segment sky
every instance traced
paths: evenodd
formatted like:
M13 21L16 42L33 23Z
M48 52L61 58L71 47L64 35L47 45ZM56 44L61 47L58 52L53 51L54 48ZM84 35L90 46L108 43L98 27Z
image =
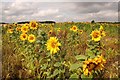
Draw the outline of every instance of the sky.
M74 21L75 22L90 22L92 20L105 22L103 21L116 22L118 21L118 0L109 0L103 1L105 0L98 1L92 0L92 2L91 2L88 0L65 0L67 1L63 0L60 1L56 0L52 0L50 3L50 0L39 0L41 1L35 0L20 0L2 0L2 2L0 2L0 11L1 9L0 20L1 18L0 22L12 22L27 21L32 20L43 21L50 20L58 22Z

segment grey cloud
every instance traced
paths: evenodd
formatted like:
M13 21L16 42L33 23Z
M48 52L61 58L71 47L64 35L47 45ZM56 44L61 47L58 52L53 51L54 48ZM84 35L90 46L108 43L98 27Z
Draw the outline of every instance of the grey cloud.
M118 3L116 2L108 2L110 3L106 2L98 2L100 3L94 2L84 2L82 3L76 3L77 7L76 8L77 11L75 12L82 13L96 13L100 11L101 11L105 10L103 11L108 10L118 11L118 5L117 7Z
M54 20L59 22L60 21L89 21L93 19L97 20L98 21L117 21L117 16L113 14L118 12L118 3L116 2L4 2L2 5L2 10L3 14L2 15L3 21L11 22L16 21L33 20L31 19L38 20ZM57 10L59 11L56 11Z

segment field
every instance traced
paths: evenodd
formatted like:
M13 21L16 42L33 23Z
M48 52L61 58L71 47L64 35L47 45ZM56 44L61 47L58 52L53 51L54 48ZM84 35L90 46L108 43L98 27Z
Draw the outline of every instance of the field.
M28 24L16 24L18 23L3 25L2 28L2 78L6 79L9 78L30 78L34 79L38 78L51 79L84 79L88 78L92 79L99 78L112 78L116 79L119 77L118 73L118 62L119 50L118 46L120 43L118 40L118 32L119 24L105 23L100 23L78 22L69 22L50 24L43 24L35 22L37 21L32 21Z

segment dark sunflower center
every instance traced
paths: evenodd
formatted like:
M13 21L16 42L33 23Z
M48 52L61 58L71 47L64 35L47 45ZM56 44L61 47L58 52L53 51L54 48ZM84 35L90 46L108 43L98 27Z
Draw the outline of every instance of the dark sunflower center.
M53 49L54 47L55 49L56 44L54 41L51 45Z
M31 27L36 27L36 24L34 23L30 24L33 26Z
M98 32L94 32L93 35L94 39L95 38L99 37L99 33Z
M86 66L88 66L88 70L90 71L94 69L96 66L96 64L92 63L90 63Z
M26 31L28 29L25 28L22 30Z
M24 36L23 34L23 38L26 38L25 34Z
M76 30L76 27L73 27L73 30Z
M33 40L34 38L35 37L30 37L30 40Z

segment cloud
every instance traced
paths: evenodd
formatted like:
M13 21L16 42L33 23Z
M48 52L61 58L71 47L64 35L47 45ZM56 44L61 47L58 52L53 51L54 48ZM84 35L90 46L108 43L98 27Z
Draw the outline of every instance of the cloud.
M23 2L119 2L119 0L18 0L16 1ZM0 0L3 2L13 2L17 0L15 0Z
M94 19L94 20L99 21L118 21L118 3L116 2L21 2L18 0L14 1L16 2L3 2L2 5L1 10L2 8L2 21L9 22L19 21L34 20L32 19L41 21L44 20L52 20L60 22L69 21L90 21Z
M43 17L44 16L48 16L58 13L60 11L57 9L49 9L45 10L41 10L36 13L35 13L31 16L38 16Z

